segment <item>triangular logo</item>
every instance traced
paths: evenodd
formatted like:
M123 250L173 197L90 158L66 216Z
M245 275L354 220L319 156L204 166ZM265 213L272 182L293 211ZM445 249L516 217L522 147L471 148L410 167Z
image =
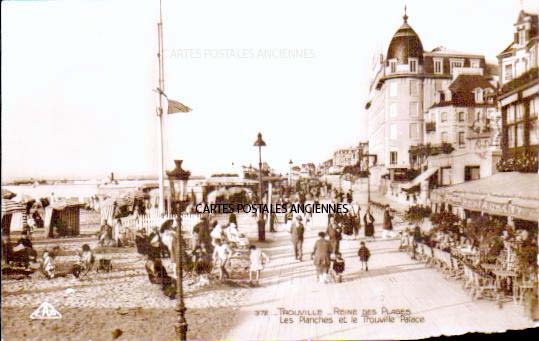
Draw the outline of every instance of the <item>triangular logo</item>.
M51 304L46 301L44 301L30 316L31 319L60 319L63 317L62 316Z

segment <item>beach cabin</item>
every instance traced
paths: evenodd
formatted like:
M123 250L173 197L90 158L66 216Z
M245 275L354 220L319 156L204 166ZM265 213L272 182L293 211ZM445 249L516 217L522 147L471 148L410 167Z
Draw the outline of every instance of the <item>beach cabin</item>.
M17 225L14 227L20 227L21 231L26 223L26 208L21 204L17 202L7 199L2 199L1 210L1 218L2 236L9 236L11 231L12 231L13 225Z
M76 201L66 201L58 201L53 203L45 209L45 230L46 236L52 238L55 234L58 236L76 236L80 234L80 207L84 205Z

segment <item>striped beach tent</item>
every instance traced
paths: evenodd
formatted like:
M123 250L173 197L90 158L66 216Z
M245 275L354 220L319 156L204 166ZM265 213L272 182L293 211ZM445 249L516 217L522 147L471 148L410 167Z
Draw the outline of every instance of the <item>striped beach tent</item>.
M9 234L11 230L16 229L22 230L23 226L27 226L27 215L25 206L23 204L7 199L2 199L1 208L1 223L3 234Z
M25 206L22 204L18 202L16 202L12 200L6 199L2 199L1 210L1 214L2 216L15 213L18 212L25 212L26 210Z
M101 221L105 221L110 225L114 224L113 223L114 215L116 207L117 207L114 199L110 198L101 201L99 207L100 205L100 209Z

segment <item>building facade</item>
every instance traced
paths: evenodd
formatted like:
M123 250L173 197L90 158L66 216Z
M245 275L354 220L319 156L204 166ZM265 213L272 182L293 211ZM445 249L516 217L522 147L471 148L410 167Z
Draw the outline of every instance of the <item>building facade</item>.
M424 51L422 43L418 35L408 23L408 17L405 13L402 25L393 36L385 56L380 55L375 64L368 100L365 107L368 115L368 136L370 153L377 156L377 169L373 169L373 173L383 175L388 173L391 180L401 178L399 175L413 167L409 153L410 148L425 143L425 124L424 115L440 95L440 91L447 91L450 84L461 73L487 74L487 65L484 56L452 51L440 46L430 51Z
M410 150L411 163L417 165L422 169L435 169L435 173L431 172L435 176L437 185L451 185L486 177L496 172L496 165L501 155L499 147L498 130L494 127L500 120L495 98L497 82L493 77L474 73L468 74L461 72L450 84L447 90L439 91L436 97L436 101L425 114L425 143L421 148L416 146Z
M514 26L514 39L505 50L498 55L501 80L501 87L498 98L501 110L502 122L502 142L503 158L501 166L502 170L510 171L512 166L518 171L537 172L537 156L539 152L539 124L538 120L539 106L539 75L538 14L521 11Z
M333 155L333 167L342 167L356 165L360 161L359 154L359 147L348 147L346 148L341 148L335 151Z

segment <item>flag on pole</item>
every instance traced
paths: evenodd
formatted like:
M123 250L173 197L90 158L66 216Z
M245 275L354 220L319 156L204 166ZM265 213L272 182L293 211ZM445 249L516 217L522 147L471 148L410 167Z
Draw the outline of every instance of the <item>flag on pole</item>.
M168 104L167 114L172 114L180 112L185 113L190 112L192 109L185 105L177 101L173 100L167 98Z

